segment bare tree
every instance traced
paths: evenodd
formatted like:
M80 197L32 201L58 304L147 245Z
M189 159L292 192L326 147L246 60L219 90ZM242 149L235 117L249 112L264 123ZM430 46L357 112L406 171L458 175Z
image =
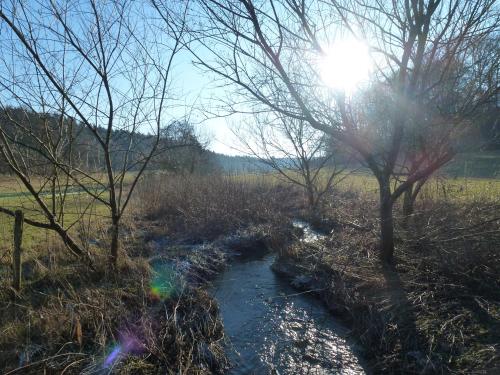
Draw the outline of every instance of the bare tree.
M400 169L409 175L419 168L420 159L423 155L431 160L439 159L442 154L447 153L452 157L456 152L458 146L463 148L463 142L470 144L467 148L471 149L478 146L481 141L472 142L469 138L471 133L480 131L481 124L478 118L479 114L497 100L498 90L498 76L500 60L500 48L498 42L498 36L493 33L475 37L467 47L466 55L452 57L447 54L445 61L439 60L431 62L425 61L427 80L438 82L430 89L432 93L421 92L421 98L414 99L418 105L414 113L407 119L410 123L403 139L404 146L402 152L404 158L400 164ZM415 201L420 191L431 176L431 173L408 186L403 195L403 215L405 223L413 212Z
M334 149L332 145L332 140L323 133L311 127L307 122L286 117L279 114L265 115L256 115L253 121L234 130L243 147L242 151L256 158L262 163L276 172L277 177L288 183L301 187L306 195L309 212L312 216L316 215L320 203L327 193L331 192L333 187L343 179L344 168L340 168L334 157Z
M195 127L187 120L180 121L176 120L163 129L158 152L153 162L155 167L159 169L175 173L184 174L192 174L199 172L203 169L204 173L210 172L210 167L208 161L208 155L207 146L209 143L208 139L204 139L201 135L197 133Z
M471 47L498 31L499 15L493 0L468 1L454 0L412 0L385 2L374 0L337 2L333 1L279 0L264 1L244 0L199 0L192 12L201 19L192 30L194 38L203 47L191 48L197 63L238 88L238 96L233 95L225 105L230 112L273 111L297 120L307 121L310 125L353 149L377 179L380 193L380 258L385 262L393 261L394 239L393 204L404 192L424 180L453 157L452 131L469 126L469 114L499 89L485 84L485 78L492 72L475 69L476 62L469 52ZM318 60L335 53L334 40L348 35L363 40L369 45L376 68L372 75L372 88L366 93L347 95L328 88L322 80ZM415 134L412 152L409 147L411 134ZM497 67L498 57L497 53L492 67Z
M10 121L18 133L23 134L23 142L1 127L1 151L10 168L34 198L48 223L43 224L59 233L68 245L68 233L61 216L48 206L42 187L37 187L32 178L34 171L22 155L28 149L37 154L52 172L50 176L44 173L45 179L59 184L64 176L63 187L68 185L68 180L92 201L98 201L108 208L110 216L110 264L116 267L119 251L119 241L121 221L136 186L157 149L167 106L173 59L180 50L183 30L182 9L174 21L171 7L164 15L170 22L159 24L152 15L147 2L119 1L100 2L91 0L81 2L67 1L38 1L28 2L12 0L0 6L2 61L2 99L4 110L13 103L19 103L37 113L47 113L45 106L61 117L63 122L77 122L91 141L92 152L98 155L96 168L89 170L65 147L66 152L58 154L53 152L60 144L51 145L51 139L39 138L24 121ZM73 240L69 247L78 254L83 252ZM55 127L56 131L64 132L67 126L62 123Z

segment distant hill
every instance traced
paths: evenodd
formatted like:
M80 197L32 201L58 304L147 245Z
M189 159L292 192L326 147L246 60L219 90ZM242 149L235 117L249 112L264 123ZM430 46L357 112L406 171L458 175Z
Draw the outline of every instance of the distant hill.
M162 133L159 149L164 151L155 156L149 168L182 172L208 174L218 171L229 174L260 173L273 171L270 167L255 157L247 156L231 156L207 150L205 146L199 142L191 125L181 122L173 122ZM77 122L72 123L68 118L61 122L59 114L39 113L30 112L20 108L9 108L10 115L19 122L29 125L30 129L43 140L50 134L59 135L60 127L64 127L63 136L73 138L74 142L71 148L66 151L72 154L73 162L85 170L98 170L103 168L104 158L95 138L87 127ZM493 148L493 143L489 143L489 150L469 142L466 150L459 152L451 162L444 166L439 173L454 177L500 178L500 149ZM122 130L114 130L112 134L112 145L111 160L114 167L121 168L126 159L128 170L137 169L137 161L149 152L154 141L154 136L138 133L132 133ZM26 133L17 132L13 124L4 114L0 114L0 122L13 139L30 146L37 147ZM352 160L340 154L335 158L340 162L348 163L349 168L360 168ZM9 169L0 157L0 173L8 173ZM34 160L39 159L44 150L40 149L38 153L29 156ZM104 138L105 128L94 128ZM132 151L129 158L125 159L129 146ZM283 165L290 160L282 159Z
M443 167L438 173L451 177L495 178L500 178L500 151L478 151L474 152L463 152L456 155L453 160ZM207 155L215 169L230 174L258 173L263 172L269 172L273 169L256 158L248 156L231 156L217 153L210 151L206 151ZM350 161L348 169L359 169L359 165L352 161Z

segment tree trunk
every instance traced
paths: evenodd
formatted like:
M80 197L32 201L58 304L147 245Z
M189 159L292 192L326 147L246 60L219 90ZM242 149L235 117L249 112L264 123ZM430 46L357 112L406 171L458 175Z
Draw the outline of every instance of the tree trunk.
M13 266L13 288L19 292L21 285L22 261L21 257L22 249L21 247L22 243L23 230L24 216L22 211L18 210L15 213L14 236Z
M111 239L110 260L110 264L111 268L116 269L117 265L119 248L119 221L115 219L114 218L111 228Z
M414 197L413 192L414 188L413 184L404 192L403 199L403 226L406 230L408 228L409 224L410 217L413 213L414 209Z
M65 229L56 222L52 223L52 229L59 234L63 241L66 246L76 255L82 257L91 268L94 269L93 263L91 259L90 254L80 247Z
M315 211L315 201L314 192L312 188L313 187L308 187L307 190L307 195L309 207L310 211L313 212Z
M380 258L383 263L392 263L394 250L394 235L393 210L393 202L390 190L390 184L388 179L379 181L380 189L380 233L381 237L380 248Z

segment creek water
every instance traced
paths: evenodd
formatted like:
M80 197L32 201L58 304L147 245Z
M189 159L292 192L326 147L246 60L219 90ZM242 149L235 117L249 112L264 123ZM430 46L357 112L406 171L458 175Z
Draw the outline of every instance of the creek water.
M335 320L322 303L307 293L299 293L284 280L273 272L270 267L276 258L274 254L260 253L237 260L215 280L212 291L219 304L226 333L229 339L229 355L233 366L229 373L234 374L359 374L365 373L354 350L345 338L347 330ZM309 241L316 240L319 236L303 223L294 223L304 230L304 240Z

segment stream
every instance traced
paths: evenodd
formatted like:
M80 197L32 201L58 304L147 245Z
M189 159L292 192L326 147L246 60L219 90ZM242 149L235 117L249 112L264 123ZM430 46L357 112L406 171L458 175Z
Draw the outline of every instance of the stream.
M277 275L270 268L276 258L275 254L263 253L235 260L214 282L212 293L218 301L226 333L229 339L229 357L234 366L228 373L233 374L365 374L352 346L345 338L347 331L340 323L336 322L332 315L321 302L309 294L299 292L291 287L288 282ZM295 226L301 227L304 232L303 241L315 241L320 235L313 231L304 223L296 222Z

